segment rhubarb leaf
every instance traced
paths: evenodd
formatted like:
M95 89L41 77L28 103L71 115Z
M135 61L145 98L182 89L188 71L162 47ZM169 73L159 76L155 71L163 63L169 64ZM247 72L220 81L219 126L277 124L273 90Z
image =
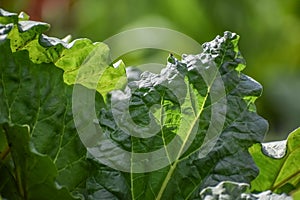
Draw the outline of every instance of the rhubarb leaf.
M74 124L71 104L72 100L72 87L65 84L63 77L63 70L58 68L52 59L38 61L31 59L35 56L43 59L43 54L46 50L38 42L42 32L49 26L44 23L30 21L23 19L19 22L14 18L13 22L6 17L16 15L3 13L1 9L0 15L3 15L0 19L1 26L3 31L0 32L0 85L0 125L6 124L22 126L28 126L30 130L30 143L38 154L47 155L51 160L57 171L57 176L53 179L53 184L59 187L63 187L69 192L76 197L83 196L86 189L86 180L89 175L89 162L86 161L86 149L79 138ZM9 145L1 142L1 149L5 153L1 153L1 163L6 164L14 160L3 158L10 158L10 153L5 146ZM1 195L3 187L11 189L7 193L15 193L22 196L19 192L17 185L6 186L6 181L1 182ZM81 63L86 59L86 53L81 58L80 54L73 57L74 62ZM99 54L99 57L108 57L107 47L102 44L105 55ZM104 104L102 97L98 94L96 105ZM0 173L14 174L13 170L5 172L6 168L1 168ZM9 181L7 183L15 182L15 176L7 176ZM34 178L34 173L26 174L26 179ZM34 47L38 47L42 51L33 51ZM16 163L16 168L21 168L20 163ZM104 64L107 60L100 60ZM47 167L43 171L47 173ZM30 169L30 162L27 162ZM6 136L5 141L9 139ZM102 68L107 67L102 65Z
M123 91L118 90L112 92L108 102L107 109L102 109L98 121L107 140L112 140L114 144L102 143L99 147L95 146L88 148L98 160L108 158L106 164L124 172L118 175L126 178L127 184L131 186L131 199L190 199L199 197L200 190L208 186L214 186L224 180L248 183L257 176L258 171L248 151L249 147L254 143L261 142L268 127L267 122L255 113L254 100L261 95L262 89L261 85L249 77L241 73L245 66L245 62L240 53L237 45L239 36L233 33L226 32L223 37L218 36L214 41L203 44L204 52L198 55L184 55L181 62L170 56L168 65L158 74L144 72L138 81L129 82L127 88Z

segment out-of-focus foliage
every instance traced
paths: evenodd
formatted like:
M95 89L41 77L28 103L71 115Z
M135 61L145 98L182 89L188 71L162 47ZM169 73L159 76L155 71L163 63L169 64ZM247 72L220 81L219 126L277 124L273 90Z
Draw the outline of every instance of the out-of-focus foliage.
M287 136L282 133L287 133L300 125L300 94L299 90L300 86L300 41L299 37L300 33L300 1L265 0L260 2L249 0L229 0L225 1L195 0L184 1L176 0L166 0L162 1L156 0L149 1L131 0L124 1L120 0L109 1L101 0L45 0L41 1L29 0L27 5L19 0L0 0L0 6L15 12L23 10L36 14L35 9L43 9L39 17L53 25L51 34L60 37L72 33L74 37L87 37L97 41L101 41L123 30L135 27L148 26L160 26L174 29L190 36L200 43L210 40L216 35L228 30L239 33L242 37L240 48L247 61L246 73L258 80L264 87L264 93L257 103L259 113L270 121L270 135L265 139L282 139ZM132 56L124 59L126 65L133 65L145 61L145 57L153 56L153 51L146 51L141 53L135 52L135 57ZM161 60L165 58L167 53L161 56ZM39 5L43 2L43 6Z

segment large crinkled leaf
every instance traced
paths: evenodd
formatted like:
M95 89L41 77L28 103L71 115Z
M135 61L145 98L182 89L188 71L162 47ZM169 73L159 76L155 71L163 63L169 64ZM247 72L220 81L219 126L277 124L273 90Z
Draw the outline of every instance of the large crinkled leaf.
M251 189L254 191L258 191L271 190L277 193L283 192L293 194L299 193L300 189L300 127L291 133L290 133L287 139L282 141L258 144L253 145L249 150L254 160L260 171L260 172L257 178L251 182Z
M112 78L120 83L116 88L121 88L123 77L125 73L125 66L121 64L114 73L109 73L105 71L112 71L108 64L108 47L102 43L93 44L89 39L78 39L68 44L68 38L62 40L42 35L42 33L50 27L46 23L30 21L24 13L20 14L20 18L15 14L0 10L0 22L1 26L0 39L0 97L0 124L8 123L18 125L28 125L30 128L30 139L31 143L38 153L49 156L57 171L57 177L53 180L53 184L64 186L75 196L81 196L85 195L86 185L86 180L90 173L89 169L90 165L86 158L86 149L82 144L78 136L73 120L73 115L71 109L72 87L64 83L73 84L79 67L83 65L89 65L96 68L97 74L83 74L82 78L92 80L98 79L101 74L105 72L107 73L101 76L102 83L106 82L108 78ZM1 194L3 188L11 188L6 194L16 191L18 193L16 186L6 187L5 182L1 183ZM1 150L9 149L9 145L4 137L0 144ZM97 94L95 106L99 108L103 101L101 96ZM109 86L110 89L102 87L99 91L105 94L115 87ZM32 172L27 178L36 178ZM3 151L1 157L9 153L9 151ZM15 178L11 176L9 182L14 182ZM79 76L77 83L82 83ZM46 173L48 168L43 169Z
M170 62L160 74L144 73L139 81L130 82L126 91L112 91L108 110L102 110L99 121L104 133L119 147L131 152L131 160L126 160L129 155L104 143L99 151L94 148L90 152L100 152L96 155L111 155L107 161L108 165L119 167L131 188L131 199L190 199L199 197L199 191L208 186L213 186L224 180L249 183L257 176L258 171L248 151L249 147L254 143L261 142L268 127L267 122L255 113L254 100L261 95L262 86L249 77L241 73L245 66L245 61L241 56L237 46L239 36L233 33L226 32L223 37L218 36L214 41L203 44L204 52L198 55L184 55L181 62L172 57L168 58ZM158 156L140 157L148 152L159 152ZM126 171L137 172L127 175Z
M63 77L63 70L59 69L52 56L48 56L49 60L41 60L37 62L33 59L34 56L42 58L47 48L38 43L42 31L44 31L49 26L44 23L23 20L19 22L14 18L13 22L6 17L15 15L9 15L1 10L1 15L0 22L5 31L0 33L0 97L0 124L8 123L14 125L26 125L30 127L30 141L36 151L41 154L46 155L50 158L57 171L57 177L53 180L53 184L60 185L64 187L75 196L82 196L86 188L86 180L89 175L89 162L86 161L86 149L82 144L78 136L73 120L73 116L71 108L72 94L72 87L65 84ZM98 51L97 57L101 65L97 67L105 69L108 55L107 47L103 43L102 45L103 51ZM71 68L76 63L83 63L87 56L88 49L86 53L74 55L72 59L74 63L67 63L60 65ZM1 182L1 195L3 187L11 189L6 194L17 191L16 184L11 187L6 187L6 182ZM76 52L76 45L71 45L64 49ZM103 102L102 97L98 94L96 105L99 106ZM3 143L3 145L1 140L1 149L9 149L9 143ZM27 178L38 179L34 172L29 174ZM8 182L14 182L16 177L10 176ZM57 44L48 44L48 50ZM13 160L1 160L1 162L13 162ZM37 46L41 51L32 51ZM34 163L29 163L28 167L34 167ZM4 155L9 154L11 151L4 151ZM79 44L87 40L81 40L77 40ZM4 168L0 168L0 172L2 176ZM45 174L49 168L44 168ZM16 165L19 168L23 166ZM93 47L88 50L92 51Z
M9 145L5 151L9 151L9 154L1 156L1 171L0 182L1 194L5 197L16 200L30 199L31 200L47 200L60 199L69 200L74 199L66 188L58 186L55 182L57 171L55 165L48 156L39 154L35 151L30 143L30 134L29 127L13 126L6 124L1 125L1 134L5 135L7 144Z
M271 192L272 191L267 191L257 194L253 194L249 193L249 184L232 182L227 181L225 182L220 182L217 186L213 187L208 187L202 190L200 194L202 200L234 200L232 199L239 200L260 200L264 199L277 200L292 200L292 197L290 197L285 194L283 194L279 195Z
M85 159L86 149L82 144L76 132L73 121L70 102L72 87L68 86L63 82L62 71L52 64L35 64L30 61L26 51L19 51L12 53L9 47L9 39L2 45L0 45L0 50L3 54L0 55L0 93L1 97L0 102L1 105L0 124L6 123L18 125L28 125L30 128L30 140L38 152L49 156L58 169L58 175L57 180L59 184L67 186L70 191L75 191L80 190L85 187L83 182L88 174L86 170L87 166ZM72 174L76 174L76 176L69 176Z

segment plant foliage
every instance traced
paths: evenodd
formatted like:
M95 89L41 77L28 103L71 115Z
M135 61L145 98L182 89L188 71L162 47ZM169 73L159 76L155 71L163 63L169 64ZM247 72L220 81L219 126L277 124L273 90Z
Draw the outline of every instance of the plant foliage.
M256 81L241 72L245 67L245 62L238 48L239 36L234 33L228 32L203 45L203 52L198 55L184 55L180 61L170 55L167 66L158 74L144 72L139 79L134 81L126 80L125 66L122 62L115 68L109 66L109 49L104 43L93 43L87 39L80 39L70 42L68 37L62 40L42 34L50 27L46 23L30 21L28 16L22 12L19 16L0 9L0 126L0 195L7 199L171 199L195 199L203 198L203 191L208 191L207 187L214 187L224 180L248 184L257 176L259 171L247 149L254 144L262 142L268 127L267 122L256 113L254 102L261 94L262 88ZM83 91L94 92L92 82L100 78L96 87L95 106L97 117L96 121L102 129L105 137L113 141L116 146L130 152L132 156L131 161L122 164L129 167L132 171L139 169L139 173L131 173L125 170L117 170L101 163L87 152L91 149L84 146L77 132L72 111L72 94L73 84L81 85ZM164 160L167 156L167 164L159 169L147 171L148 165L138 166L135 155L158 150L162 148L163 156L155 157L151 161ZM157 134L142 139L134 134L137 128L148 131L147 126L153 122ZM79 69L87 64L93 73L86 74L78 73ZM270 188L254 183L255 191L260 192ZM174 151L166 146L177 140L178 151ZM123 108L128 108L131 121L125 113ZM100 150L115 151L102 146ZM209 135L211 126L214 132L213 137ZM115 106L127 102L127 107ZM120 161L111 157L111 162L116 163ZM122 90L125 82L128 86ZM254 154L255 162L260 166ZM86 109L83 103L82 112ZM299 181L299 177L293 181Z
M252 181L251 186L253 191L270 190L280 193L284 192L287 193L298 193L298 198L300 191L300 170L299 166L300 156L300 130L299 128L289 134L287 140L275 142L256 144L249 149L252 156L256 164L260 170L260 174L256 179Z

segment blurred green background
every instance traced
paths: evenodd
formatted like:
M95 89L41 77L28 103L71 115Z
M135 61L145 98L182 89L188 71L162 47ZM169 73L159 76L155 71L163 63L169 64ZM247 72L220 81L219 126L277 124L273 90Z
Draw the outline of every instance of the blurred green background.
M46 34L50 36L61 37L71 34L73 38L86 37L96 41L102 41L115 34L133 27L156 26L170 28L181 32L191 37L200 43L211 40L217 35L221 35L227 30L238 33L241 37L239 46L242 53L247 62L247 67L244 72L262 84L264 88L263 96L257 100L257 112L270 122L270 130L265 139L266 141L284 139L289 132L300 126L300 15L300 1L294 0L266 0L262 1L250 0L185 0L154 0L150 1L140 0L29 0L0 0L0 7L12 12L24 11L30 15L31 19L44 21L51 24L51 30ZM136 52L124 58L126 66L142 62L154 53L150 50L143 52ZM166 51L162 59L166 60L167 55Z

